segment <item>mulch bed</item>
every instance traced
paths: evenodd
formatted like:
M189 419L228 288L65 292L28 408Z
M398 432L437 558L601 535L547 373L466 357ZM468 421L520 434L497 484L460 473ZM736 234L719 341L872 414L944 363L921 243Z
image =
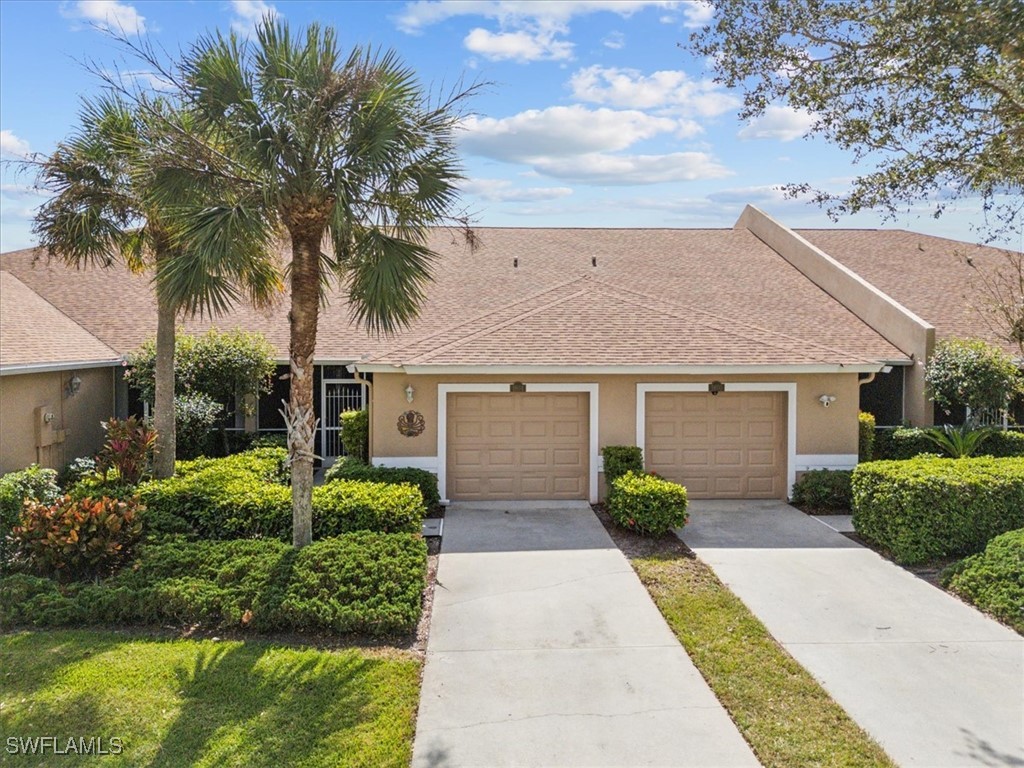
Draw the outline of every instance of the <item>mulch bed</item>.
M591 505L594 512L616 545L628 559L652 557L677 557L696 558L695 553L677 536L671 532L659 537L645 536L616 526L603 504Z

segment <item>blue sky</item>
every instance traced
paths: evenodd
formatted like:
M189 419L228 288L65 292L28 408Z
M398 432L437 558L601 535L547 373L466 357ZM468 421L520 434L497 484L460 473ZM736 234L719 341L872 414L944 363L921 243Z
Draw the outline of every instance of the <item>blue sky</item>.
M801 137L811 118L776 105L752 125L737 121L738 97L711 82L706 64L677 45L707 19L707 8L698 2L587 0L416 2L268 2L264 0L149 2L114 0L52 2L5 0L0 6L0 149L6 161L34 152L47 153L75 127L79 96L100 91L99 81L82 67L83 60L113 69L123 57L118 47L96 27L110 26L144 34L171 52L216 28L247 34L265 12L280 15L296 26L314 21L335 26L345 47L360 44L394 48L430 87L449 86L461 77L493 83L473 101L460 138L465 162L464 203L477 224L497 226L731 227L745 203L754 203L793 226L880 226L880 217L864 214L834 224L813 204L784 199L775 185L802 181L840 192L857 171L847 155L821 141ZM5 164L0 191L0 251L33 245L30 224L33 209L43 200L29 176ZM979 209L968 200L936 221L923 208L884 225L970 240ZM121 61L121 70L138 71L137 62Z

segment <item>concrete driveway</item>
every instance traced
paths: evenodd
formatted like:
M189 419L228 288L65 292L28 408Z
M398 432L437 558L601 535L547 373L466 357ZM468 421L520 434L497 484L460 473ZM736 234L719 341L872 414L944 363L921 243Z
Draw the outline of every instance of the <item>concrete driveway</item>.
M585 503L551 505L522 504L452 505L446 515L412 764L417 766L757 766L757 760L666 624L626 560Z
M774 636L882 746L899 764L910 766L1024 766L1024 638L949 595L782 502L692 502L690 524L679 535L754 612Z

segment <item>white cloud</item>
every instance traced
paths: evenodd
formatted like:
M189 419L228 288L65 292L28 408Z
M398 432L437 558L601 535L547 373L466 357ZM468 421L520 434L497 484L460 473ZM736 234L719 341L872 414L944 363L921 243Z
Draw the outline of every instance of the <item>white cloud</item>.
M66 18L85 21L111 31L134 35L144 33L146 29L145 18L131 5L112 0L79 0L73 3L62 3L59 9L61 14Z
M683 26L690 28L700 28L711 22L714 16L714 7L712 3L704 0L688 0L682 7L684 19Z
M625 36L622 32L616 31L612 31L601 40L602 44L606 47L615 50L619 50L625 47Z
M533 202L559 199L571 195L573 191L570 187L531 187L523 188L515 186L511 181L500 179L466 179L459 184L460 190L465 194L472 195L483 200L493 202Z
M572 58L573 44L567 41L556 39L554 30L541 30L534 32L524 30L494 33L481 28L475 28L464 38L464 45L470 51L492 60L512 60L522 62L541 60L563 60Z
M465 46L471 51L496 60L514 60L522 63L539 60L563 60L571 58L574 45L564 37L569 34L569 22L574 17L607 11L625 18L648 7L675 8L679 4L674 0L540 0L441 0L437 2L418 0L407 4L394 20L399 29L409 34L419 34L427 27L454 17L475 16L497 22L498 30L474 28L464 40ZM611 47L615 47L615 38L610 36Z
M672 0L545 0L541 2L534 0L441 0L437 2L419 0L407 4L395 20L398 29L408 33L418 33L427 27L453 17L464 16L479 16L497 21L503 25L519 25L525 23L556 25L564 24L574 17L599 12L611 12L623 17L628 17L647 8L673 9L679 6L679 2Z
M787 142L804 136L815 123L815 117L809 113L782 106L769 106L762 115L756 118L740 130L737 135L741 139L771 139Z
M274 19L280 15L275 6L262 0L232 0L231 4L234 15L231 24L232 28L237 34L245 36L251 34L257 25L264 17L269 16Z
M732 175L731 171L704 152L679 152L669 154L647 155L615 155L596 153L567 157L534 158L533 165L542 173L566 181L605 186L638 185L720 178Z
M590 109L580 105L553 107L542 110L528 110L507 118L469 117L461 124L465 131L461 139L462 148L471 153L510 162L530 162L532 158L550 156L565 156L622 150L641 140L676 130L679 122L669 118L658 117L632 110Z
M677 70L664 70L645 75L635 69L594 66L579 69L570 79L569 83L573 96L578 100L624 108L642 109L665 108L679 108L689 113L704 117L716 116L737 107L740 101L711 80L694 80L685 72Z
M780 186L761 185L727 189L708 194L706 199L719 204L742 205L748 204L777 206L782 204L798 202L802 205L804 203L793 198L787 198Z
M21 159L26 159L30 152L30 147L28 143L14 134L12 130L2 130L0 133L0 155L10 158Z

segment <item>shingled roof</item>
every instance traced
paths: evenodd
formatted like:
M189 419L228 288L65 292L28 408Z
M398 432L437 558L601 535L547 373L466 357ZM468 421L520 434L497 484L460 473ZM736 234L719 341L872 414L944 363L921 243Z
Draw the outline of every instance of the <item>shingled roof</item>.
M343 290L335 290L321 316L316 354L319 361L431 366L560 365L853 365L869 362L906 360L906 356L745 229L557 229L477 227L478 248L471 249L457 233L434 230L429 245L440 255L420 318L398 337L378 338L353 325ZM954 263L938 256L968 245L912 233L863 230L804 230L800 233L939 328L940 334L982 334L980 318L963 295L970 287L962 277L945 278ZM120 268L71 270L30 250L0 255L0 265L119 354L129 352L155 333L155 304L148 276L130 275ZM239 327L264 333L283 361L288 347L287 300L285 296L269 311L240 307L222 319L187 318L180 323L185 331Z
M37 369L41 367L86 367L118 364L120 355L8 272L0 270L0 368L4 373Z
M988 301L982 287L982 275L1008 266L1006 250L899 230L831 230L805 229L798 233L935 327L939 338L952 336L982 338L1011 352L1020 351L999 337L998 324L987 309Z

